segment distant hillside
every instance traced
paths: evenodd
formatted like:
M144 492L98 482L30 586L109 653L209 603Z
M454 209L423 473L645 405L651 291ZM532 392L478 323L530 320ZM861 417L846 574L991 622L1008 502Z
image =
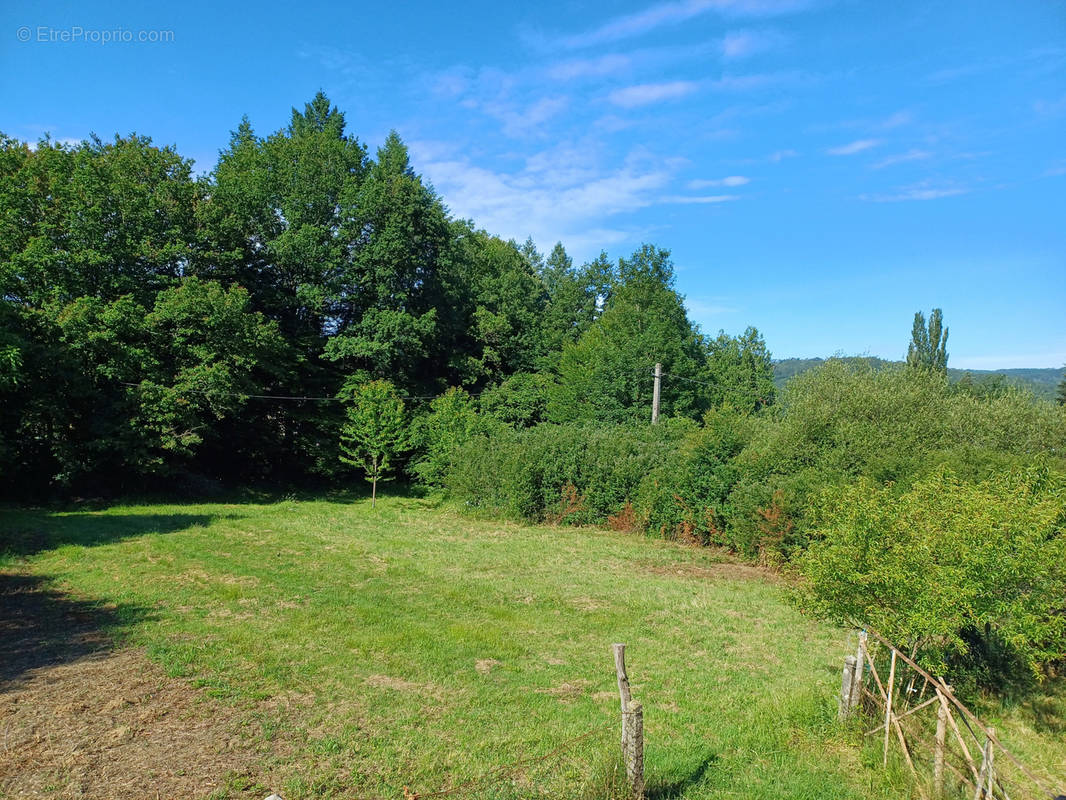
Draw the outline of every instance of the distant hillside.
M974 381L980 383L999 379L1008 384L1031 390L1036 396L1051 399L1056 396L1057 387L1063 376L1063 368L1026 368L995 370L965 370L949 368L949 379L956 383L967 375ZM819 358L800 359L792 358L774 361L775 384L781 389L789 379L824 363L825 359ZM849 357L844 360L869 364L875 368L903 363L890 361L874 357Z

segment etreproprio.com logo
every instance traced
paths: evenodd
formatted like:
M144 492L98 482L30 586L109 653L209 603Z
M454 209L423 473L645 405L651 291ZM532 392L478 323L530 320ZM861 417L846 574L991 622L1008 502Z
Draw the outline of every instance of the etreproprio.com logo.
M58 27L48 26L21 26L16 31L17 41L28 43L78 43L101 44L146 43L169 43L174 41L174 30L136 30L124 28L85 28L81 26Z

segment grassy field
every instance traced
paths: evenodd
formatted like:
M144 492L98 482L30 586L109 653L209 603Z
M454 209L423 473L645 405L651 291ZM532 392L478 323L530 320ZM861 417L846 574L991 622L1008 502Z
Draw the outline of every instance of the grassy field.
M466 519L414 498L385 498L373 510L365 500L116 507L67 513L0 511L0 537L17 551L0 564L8 578L35 579L106 614L107 631L240 714L243 736L255 743L286 741L285 748L263 749L263 762L231 780L215 797L278 790L289 800L307 797L400 797L404 786L423 793L448 787L510 762L550 752L561 743L595 728L597 732L556 758L508 781L456 794L471 797L603 797L617 746L618 704L609 645L626 641L634 695L645 704L646 759L651 798L902 798L910 795L895 770L883 771L857 743L856 732L837 726L835 697L842 657L854 647L848 633L804 619L787 604L784 586L755 568L723 561L714 553L612 532L560 527L532 527ZM1045 732L1032 729L1030 738L1044 742ZM1029 724L1019 711L1018 729Z

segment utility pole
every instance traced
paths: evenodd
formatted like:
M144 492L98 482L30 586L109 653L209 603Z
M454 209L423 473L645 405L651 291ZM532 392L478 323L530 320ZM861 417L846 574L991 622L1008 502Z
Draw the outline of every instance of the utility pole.
M651 421L653 425L657 424L660 410L660 395L662 371L662 367L661 363L656 363L654 369L654 382L653 395L652 414Z

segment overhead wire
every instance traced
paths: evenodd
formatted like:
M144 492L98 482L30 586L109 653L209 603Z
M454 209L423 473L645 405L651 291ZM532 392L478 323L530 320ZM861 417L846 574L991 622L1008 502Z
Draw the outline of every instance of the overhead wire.
M224 391L207 390L184 388L180 392L193 394L236 397L242 399L268 400L288 402L344 402L343 398L332 396L291 395L269 395ZM661 377L667 377L692 383L708 386L714 386L715 384L669 373L661 373ZM433 400L441 395L399 395L400 399L407 400ZM125 381L119 381L121 385L136 388L144 384ZM478 397L488 390L483 390L479 392L466 392L470 397ZM647 373L651 368L641 367L632 371L639 373Z

